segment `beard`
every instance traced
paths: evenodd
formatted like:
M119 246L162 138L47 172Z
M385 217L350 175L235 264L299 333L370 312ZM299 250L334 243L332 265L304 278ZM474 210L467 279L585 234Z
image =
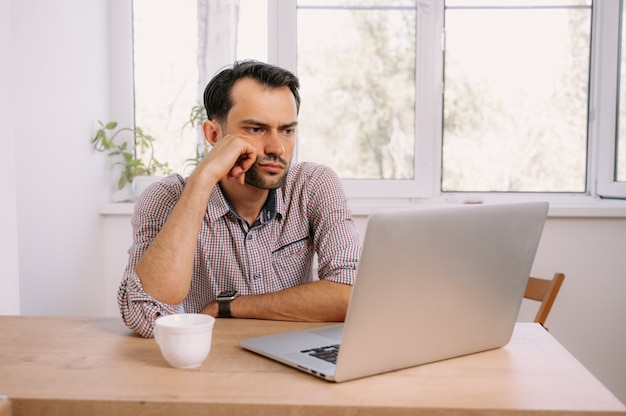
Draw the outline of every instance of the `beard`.
M283 165L285 169L280 173L275 173L261 172L257 165L259 158L245 174L245 183L254 187L268 190L277 189L283 186L287 172L289 167L289 163L283 159L277 156L271 156L263 158L264 162L269 161Z

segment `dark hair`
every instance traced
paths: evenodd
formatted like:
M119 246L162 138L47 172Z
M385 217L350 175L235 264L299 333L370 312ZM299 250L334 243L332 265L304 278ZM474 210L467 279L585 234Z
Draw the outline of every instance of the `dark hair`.
M253 60L236 61L232 67L221 71L213 77L206 87L204 93L204 104L207 114L208 120L215 120L221 123L225 121L229 112L233 105L232 94L232 89L235 82L243 78L250 78L258 82L271 88L289 87L296 101L297 112L299 112L300 103L299 88L299 80L294 74L282 68L276 66Z

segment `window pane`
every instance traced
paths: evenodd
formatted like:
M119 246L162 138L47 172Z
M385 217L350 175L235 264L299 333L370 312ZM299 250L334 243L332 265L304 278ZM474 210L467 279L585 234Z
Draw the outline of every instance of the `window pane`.
M197 56L197 13L196 0L185 0L175 1L133 0L134 36L135 125L158 140L155 145L155 158L162 162L168 161L177 171L182 168L184 160L194 155L196 143L195 133L189 129L181 130L189 115L190 109L196 104L198 75Z
M192 108L201 101L202 93L207 82L218 70L238 59L250 59L267 60L267 2L254 0L168 0L133 0L135 110L135 124L156 138L154 155L161 162L168 162L174 171L184 174L190 173L190 165L184 161L195 157L199 139L198 132L186 125Z
M492 7L496 2L458 1L446 1L445 24L446 29L444 107L444 129L442 163L442 191L585 192L586 186L588 82L591 12L588 2L565 1L518 1L497 2L500 7Z
M304 7L304 0L298 3L297 69L302 85L302 106L299 119L298 160L310 160L332 166L343 179L405 179L414 177L415 85L415 61L416 7L413 1L408 8L393 1L394 7L385 6L391 1L349 1L325 0L325 6ZM370 7L373 2L383 6Z

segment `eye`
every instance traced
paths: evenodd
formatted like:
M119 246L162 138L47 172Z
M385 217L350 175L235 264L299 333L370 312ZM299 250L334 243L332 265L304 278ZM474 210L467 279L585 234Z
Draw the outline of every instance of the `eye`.
M287 136L291 136L295 134L296 130L295 128L291 127L290 128L286 128L282 130L283 135Z
M260 127L254 126L250 126L252 127L247 127L246 130L249 133L253 135L259 135L263 133L264 131L264 129Z

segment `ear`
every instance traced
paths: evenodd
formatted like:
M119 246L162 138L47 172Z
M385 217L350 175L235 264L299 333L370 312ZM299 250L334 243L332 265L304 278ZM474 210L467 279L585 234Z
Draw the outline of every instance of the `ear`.
M222 133L221 126L219 123L212 120L204 120L202 128L204 137L207 142L213 147L217 141L222 137Z

